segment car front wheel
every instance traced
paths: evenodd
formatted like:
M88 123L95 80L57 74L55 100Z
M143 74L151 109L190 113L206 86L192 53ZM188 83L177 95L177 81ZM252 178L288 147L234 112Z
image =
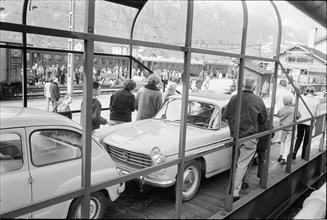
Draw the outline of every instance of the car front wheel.
M199 163L195 160L188 162L185 165L185 167L183 177L182 199L183 201L187 201L193 198L197 192L198 189L200 185L201 179L201 169Z
M89 218L92 219L102 219L104 216L107 205L107 199L103 193L101 192L96 192L91 194L90 199L90 213ZM68 215L67 219L80 219L82 218L81 209L82 204L82 199L81 197L77 199L71 204Z

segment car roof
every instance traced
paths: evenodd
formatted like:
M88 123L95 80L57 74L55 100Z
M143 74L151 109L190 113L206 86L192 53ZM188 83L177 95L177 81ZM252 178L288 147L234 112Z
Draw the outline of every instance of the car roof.
M190 93L189 96L189 100L192 101L196 101L212 103L216 104L222 107L226 105L232 96L233 95L221 93L211 93L201 92L199 93ZM182 99L182 95L180 94L176 95L173 95L168 97L168 98L173 99Z
M74 121L66 117L53 112L49 112L44 110L30 108L24 107L4 106L0 106L0 121L1 121L0 125L0 129L17 127L38 126L46 126L53 125L58 126L56 125L62 126L66 125L67 126L72 126L80 129L80 125Z

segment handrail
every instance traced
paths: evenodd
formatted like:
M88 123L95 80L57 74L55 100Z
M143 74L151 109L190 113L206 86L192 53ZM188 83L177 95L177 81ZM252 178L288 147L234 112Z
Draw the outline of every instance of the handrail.
M94 41L98 41L118 43L125 43L142 46L157 47L164 49L180 51L184 52L189 56L193 53L203 53L221 56L233 56L242 60L247 59L253 59L276 62L276 70L279 62L278 59L271 59L251 56L244 53L240 54L235 54L218 51L212 51L203 49L193 48L187 43L184 47L171 45L155 43L130 39L124 39L113 37L96 35L93 33L94 19L87 18L89 25L87 33L83 33L59 30L48 28L26 25L26 18L27 4L30 0L24 0L23 20L22 25L2 22L3 30L15 31L23 33L23 44L24 64L26 64L26 52L28 48L26 41L26 34L33 33L46 35L79 39L83 39L86 47L84 54L88 57L93 57ZM138 171L128 175L119 177L113 180L105 182L100 185L89 185L90 175L90 158L90 154L84 153L84 155L88 155L83 158L84 164L84 171L82 175L88 174L84 178L84 183L82 188L74 191L68 192L63 195L58 195L52 198L43 200L35 204L29 205L21 209L17 212L14 211L3 213L1 217L16 217L26 213L64 201L75 198L77 196L89 197L90 193L96 190L107 186L111 186L122 181L130 180L140 175L145 175L173 165L177 165L184 166L184 162L219 150L220 149L211 149L198 155L187 156L175 159L174 161ZM283 128L276 128L271 130L226 143L224 147L230 147L251 139L274 133ZM23 99L24 107L27 107L26 77L26 65L24 65L24 78L23 83L24 89L24 97ZM86 99L89 104L90 99L91 83L91 79L88 75L87 85L84 91L88 97ZM83 144L89 143L90 137L89 127L84 123L88 130L83 132ZM88 17L90 16L94 17L94 1L91 1L92 10L87 7L86 13ZM131 55L129 59L137 62L150 72L152 72ZM182 208L178 207L176 216L180 218ZM88 217L88 208L83 211L83 217ZM243 13L246 9L246 3L242 1L243 7ZM86 59L88 63L89 68L91 68L90 59ZM90 119L89 110L87 110L88 113L86 118ZM242 39L242 46L245 50L245 44ZM313 120L318 117L313 117L305 121ZM275 80L274 91L276 90L276 76ZM184 64L189 67L189 62ZM186 35L192 35L191 31ZM241 70L245 66L241 64ZM83 202L84 208L87 202ZM309 151L311 143L309 141ZM88 126L91 121L88 120ZM241 86L238 87L240 92ZM186 137L183 133L181 136ZM239 92L239 97L242 95ZM266 159L269 160L269 155ZM293 123L292 126L297 125ZM87 197L86 201L90 199ZM188 4L194 4L193 2ZM193 5L191 5L193 11Z
M10 218L17 217L26 213L38 210L41 208L47 207L55 204L69 200L82 195L85 189L81 188L76 190L59 195L38 202L13 210L8 211L1 214L1 217L6 218ZM93 192L105 187L108 187L124 181L132 180L139 176L143 176L170 166L175 165L180 163L180 158L158 165L137 171L133 173L122 176L112 180L97 184L91 185L90 189L92 193ZM191 155L185 156L184 161L186 162L217 151L231 147L237 143L232 140L222 145L222 147L208 150L197 155ZM275 128L271 130L263 132L239 139L239 142L243 142L251 139L256 138L270 134L280 130L288 126L283 126L285 127ZM327 116L327 112L316 117L307 119L300 122L308 121L312 120L316 118L321 118L323 119L322 115ZM80 110L75 110L71 113L80 113ZM107 108L103 108L102 110L109 109ZM320 132L323 133L324 131Z

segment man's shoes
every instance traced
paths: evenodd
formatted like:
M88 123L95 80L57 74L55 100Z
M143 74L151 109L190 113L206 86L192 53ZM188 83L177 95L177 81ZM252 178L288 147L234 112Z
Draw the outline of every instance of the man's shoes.
M235 202L239 200L241 198L238 196L234 197L233 198L233 202Z
M282 160L282 155L280 155L277 161L279 164Z
M283 165L287 164L286 163L286 160L285 159L281 159L281 160L280 164Z
M296 158L296 153L293 153L292 155L292 159L295 160Z
M249 184L244 182L243 184L242 182L241 189L244 190L249 188Z

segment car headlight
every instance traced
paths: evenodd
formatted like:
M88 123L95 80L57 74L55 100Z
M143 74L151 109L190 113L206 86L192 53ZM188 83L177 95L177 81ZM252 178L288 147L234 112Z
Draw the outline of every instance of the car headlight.
M161 151L158 147L154 147L151 152L151 158L154 163L155 164L159 164L164 162L165 160L165 156L164 152Z

